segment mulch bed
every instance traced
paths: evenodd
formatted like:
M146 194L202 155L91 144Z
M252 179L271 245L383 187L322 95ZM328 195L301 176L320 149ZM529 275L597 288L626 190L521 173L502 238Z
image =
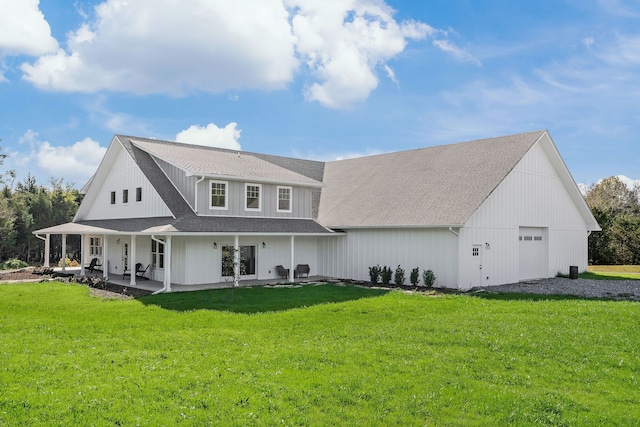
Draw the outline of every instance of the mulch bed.
M66 274L54 272L52 268L38 267L29 267L24 269L8 272L0 273L0 283L12 281L48 281L52 279L72 283L84 284L90 287L92 295L108 298L134 298L142 296L151 295L150 291L117 285L106 281L103 278L90 276L78 277L72 274Z

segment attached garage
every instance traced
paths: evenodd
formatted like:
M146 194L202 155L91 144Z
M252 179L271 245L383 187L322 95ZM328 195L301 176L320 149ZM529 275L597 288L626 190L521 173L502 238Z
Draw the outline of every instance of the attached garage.
M519 279L524 280L544 278L548 277L548 238L545 228L535 227L519 227Z

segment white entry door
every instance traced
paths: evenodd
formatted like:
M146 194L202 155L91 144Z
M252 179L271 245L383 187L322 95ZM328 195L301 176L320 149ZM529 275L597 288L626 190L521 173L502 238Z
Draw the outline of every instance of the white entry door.
M520 227L519 234L519 280L525 280L545 278L548 276L547 268L548 260L548 245L545 238L544 228L528 227Z
M470 283L471 287L483 286L484 283L483 278L483 245L477 244L472 246L471 251L471 278L472 282Z

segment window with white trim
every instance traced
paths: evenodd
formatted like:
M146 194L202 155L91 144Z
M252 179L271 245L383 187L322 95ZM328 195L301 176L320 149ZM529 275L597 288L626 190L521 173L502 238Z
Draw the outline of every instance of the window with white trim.
M89 250L90 256L102 256L102 245L101 238L99 237L90 237L89 242Z
M164 244L159 243L152 239L151 256L151 261L152 259L151 266L154 268L158 268L160 269L164 268Z
M137 187L136 190L136 202L141 202L142 200L142 189L141 187Z
M261 191L262 187L261 184L245 184L245 210L250 211L261 211Z
M128 189L124 189L122 195L122 203L124 204L128 203Z
M220 181L210 180L210 203L209 208L212 209L227 210L227 191L228 183L224 181Z
M278 186L277 189L278 194L277 209L278 212L288 212L288 213L292 212L292 187L284 187Z
M110 196L110 203L111 205L115 205L116 203L116 193L115 191L111 191Z

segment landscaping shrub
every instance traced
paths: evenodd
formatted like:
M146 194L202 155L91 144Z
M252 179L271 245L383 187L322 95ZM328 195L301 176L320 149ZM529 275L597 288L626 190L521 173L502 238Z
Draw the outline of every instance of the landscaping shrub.
M414 286L418 286L419 282L419 268L417 267L413 269L412 270L410 274L410 283Z
M71 260L69 257L65 258L65 266L68 267L78 267L79 265L79 263L75 260ZM61 264L62 260L61 259L58 263L58 267L59 267L63 266Z
M370 280L372 284L377 284L379 281L382 271L382 267L381 269L380 265L374 265L376 266L369 267L369 272Z
M14 258L5 261L1 264L0 265L0 270L19 269L24 268L29 266L30 265L21 260Z
M434 284L436 279L435 275L432 270L428 269L423 271L423 282L425 286L429 288L433 287Z
M404 284L405 278L405 270L400 267L402 266L398 265L395 271L395 275L394 280L396 285L402 286Z
M384 266L381 273L382 283L386 285L389 285L392 275L392 271L390 267Z

